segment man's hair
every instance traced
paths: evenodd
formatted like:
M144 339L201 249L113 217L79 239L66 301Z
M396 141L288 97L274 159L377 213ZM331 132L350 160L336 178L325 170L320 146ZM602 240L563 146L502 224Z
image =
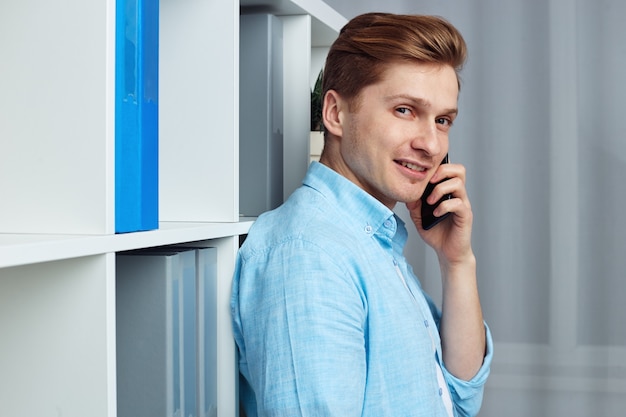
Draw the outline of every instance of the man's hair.
M444 19L436 16L416 15L404 15L384 13L367 13L356 17L349 21L341 30L338 37L331 47L327 57L323 75L323 94L332 89L353 104L363 88L376 83L380 80L388 64L394 62L413 62L451 66L455 70L460 89L459 73L466 59L467 49L463 37L455 27Z

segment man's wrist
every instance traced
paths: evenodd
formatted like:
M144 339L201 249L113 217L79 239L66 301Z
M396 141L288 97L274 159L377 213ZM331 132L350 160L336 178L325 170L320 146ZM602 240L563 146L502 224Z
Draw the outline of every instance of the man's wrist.
M443 276L462 276L467 274L471 274L475 275L477 262L476 258L472 250L467 255L452 261L440 258L440 266Z

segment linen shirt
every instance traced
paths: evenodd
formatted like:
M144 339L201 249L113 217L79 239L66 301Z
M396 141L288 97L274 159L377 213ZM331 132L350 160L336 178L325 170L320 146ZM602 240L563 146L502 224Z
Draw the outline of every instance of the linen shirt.
M403 254L407 231L402 221L391 210L347 179L322 164L313 162L302 184L281 207L258 216L238 254L233 283L231 305L234 335L238 350L240 377L240 397L248 416L337 416L400 417L409 416L448 417L442 397L451 396L455 416L475 416L479 410L492 356L492 339L487 325L487 352L480 370L470 381L460 380L448 372L442 360L441 345L438 330L440 313L433 301L425 294ZM443 385L437 375L439 366L445 381Z

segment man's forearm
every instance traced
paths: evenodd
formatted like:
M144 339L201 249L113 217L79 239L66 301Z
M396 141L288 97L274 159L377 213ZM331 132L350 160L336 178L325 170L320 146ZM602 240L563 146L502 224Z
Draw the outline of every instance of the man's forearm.
M442 264L443 299L441 325L440 329L442 342L443 358L446 368L459 379L469 380L478 372L484 360L486 342L482 311L479 298L476 275L476 258L472 256L466 262L450 265Z

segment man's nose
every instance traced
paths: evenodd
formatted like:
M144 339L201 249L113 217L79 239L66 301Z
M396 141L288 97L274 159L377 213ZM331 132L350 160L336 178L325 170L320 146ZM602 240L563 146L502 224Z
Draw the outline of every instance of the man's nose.
M421 150L431 156L434 156L440 154L442 150L442 145L439 131L434 121L429 121L423 120L416 123L414 138L412 141L412 146L414 149Z

